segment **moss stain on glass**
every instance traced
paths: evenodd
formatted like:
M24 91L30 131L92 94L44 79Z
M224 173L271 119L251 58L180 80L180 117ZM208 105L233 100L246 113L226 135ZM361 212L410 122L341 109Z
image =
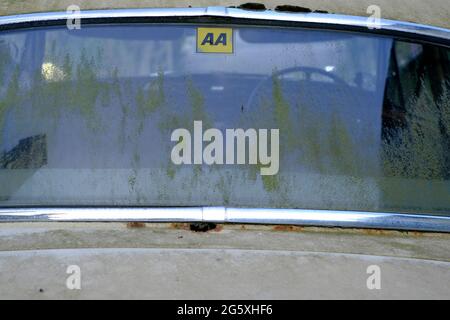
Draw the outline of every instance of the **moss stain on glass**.
M449 93L450 83L445 81L442 85L442 95L437 99L432 98L430 87L422 81L421 88L421 94L417 97L413 97L407 104L404 125L394 129L390 129L382 142L382 154L381 158L383 166L385 178L379 179L379 185L383 193L383 202L388 204L401 205L412 210L418 209L411 203L410 199L421 200L427 203L439 203L439 199L450 199L450 190L446 181L450 176L450 165L448 161L450 154L449 145L450 129L450 97Z
M5 124L5 120L7 112L11 109L19 105L20 94L19 90L20 90L19 80L20 72L19 66L15 66L14 71L8 84L4 98L0 102L0 145L2 144L3 136L3 128Z
M444 179L448 169L445 165L445 157L449 150L445 147L447 142L445 137L448 133L441 132L441 128L449 128L450 124L448 123L449 103L446 96L442 96L439 106L433 99L424 87L423 94L419 97L414 97L408 105L406 116L406 125L402 128L398 128L383 140L383 161L385 173L389 176L396 176L409 178L430 179ZM444 91L447 96L448 91Z
M103 87L101 83L97 78L98 72L98 67L94 57L88 58L85 50L82 50L80 61L76 68L77 80L75 87L77 102L77 109L87 122L88 127L94 130L99 130L101 127L101 121L95 110L98 97L102 91Z

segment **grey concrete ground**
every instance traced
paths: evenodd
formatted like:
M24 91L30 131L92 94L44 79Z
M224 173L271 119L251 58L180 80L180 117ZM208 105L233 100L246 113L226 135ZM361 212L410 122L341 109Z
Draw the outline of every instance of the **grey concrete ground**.
M0 298L53 299L103 298L204 299L347 299L396 298L419 299L450 299L450 253L448 249L450 234L413 233L370 230L351 230L278 226L225 225L206 233L191 232L185 224L155 224L93 223L83 224L61 223L9 223L0 225ZM80 266L81 275L81 290L69 290L65 282L71 276L65 272L70 265ZM381 273L381 290L367 289L367 268L373 265L379 266Z
M380 298L395 299L435 299L450 298L450 263L422 260L417 260L355 255L287 251L186 249L87 249L83 250L53 250L34 252L0 252L0 269L12 270L16 272L0 274L0 298L53 299L77 298L82 299L217 299L376 299ZM374 265L380 267L381 285L380 290L369 290L367 286L367 268ZM69 290L65 283L69 277L66 271L71 264L80 267L80 289Z
M83 9L116 8L170 7L186 7L190 5L194 7L217 6L233 6L248 2L255 2L264 3L267 8L273 8L278 5L291 4L306 7L313 9L320 9L335 13L341 13L355 15L366 16L368 6L372 5L376 5L380 6L383 18L417 22L450 28L450 6L448 0L434 0L430 1L418 0L260 0L256 1L236 0L147 0L99 0L95 1L79 0L0 0L0 15L47 11L58 11L65 10L70 4L77 4Z

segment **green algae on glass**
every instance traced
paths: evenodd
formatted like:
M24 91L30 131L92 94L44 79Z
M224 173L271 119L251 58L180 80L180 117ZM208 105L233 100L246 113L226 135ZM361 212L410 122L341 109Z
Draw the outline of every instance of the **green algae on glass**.
M76 82L75 87L77 106L78 112L83 116L87 123L88 127L94 130L97 130L101 128L101 121L96 112L96 108L97 100L103 90L103 86L100 80L97 79L98 69L95 58L92 57L89 59L86 54L85 50L82 50L80 61L76 67Z
M54 126L58 125L60 116L64 113L74 112L78 114L83 118L90 129L97 130L101 128L101 121L95 110L98 98L100 93L106 90L106 84L102 83L98 78L99 65L94 58L89 58L83 48L79 63L76 66L71 56L68 52L60 58L50 55L47 56L40 69L35 71L32 77L29 91L29 95L32 107L37 112L39 116L54 120Z
M130 175L128 179L128 183L131 189L131 191L134 191L136 183L137 176L133 174L134 175Z
M293 130L293 125L291 121L291 114L290 116L291 109L290 105L284 96L282 86L279 78L275 75L276 71L275 69L272 76L272 93L274 105L274 116L276 123L277 127L280 131L280 137L281 141L284 141L288 150L290 150L294 147L295 143L295 136ZM284 134L284 139L281 139L282 133Z
M115 102L117 103L120 109L120 121L117 139L118 139L118 146L121 153L124 153L126 144L130 142L133 137L128 133L127 129L127 125L130 120L131 116L135 113L133 111L132 90L132 85L130 80L120 81L117 67L112 70L112 82L110 85L112 91L114 95L113 97Z
M281 185L280 182L279 174L275 175L260 175L263 187L265 191L270 192L275 192L279 191ZM246 174L247 179L251 181L256 182L260 171L264 166L258 161L259 162L255 165L247 165L247 176Z
M151 83L149 88L148 97L148 102L143 106L147 108L143 110L146 113L151 113L161 107L165 102L164 79L164 72L160 69L157 74L156 80Z
M69 53L62 55L62 59L52 54L47 55L40 69L36 70L32 75L30 88L28 94L33 110L37 110L39 116L43 116L53 119L56 124L59 118L62 113L74 112L78 114L85 120L88 127L94 130L101 129L101 121L95 110L98 98L101 93L109 89L107 85L98 79L98 74L100 67L96 59L88 57L85 49L82 49L81 57L77 65Z
M344 121L337 115L333 113L332 118L329 136L329 157L333 162L333 166L336 172L352 176L357 176L360 172L358 165L360 163L357 145L353 143L351 135Z
M280 188L280 182L278 176L275 175L271 176L265 175L263 175L261 176L263 185L265 190L269 192L274 192L279 190Z
M427 89L426 84L422 83L422 93L419 97L415 97L408 103L405 117L406 121L405 125L389 132L388 137L383 140L383 164L386 176L396 176L409 178L432 179L444 179L448 168L445 167L445 159L449 151L446 146L448 137L440 128L448 128L448 109L448 100L444 96L440 103L442 111ZM447 90L443 92L447 95Z
M1 40L0 41L0 58L1 56L0 63L0 81L3 83L5 73L6 69L12 62L11 52L10 48L8 44Z
M220 175L219 181L216 184L216 186L221 195L222 195L223 205L228 206L230 203L231 192L230 187L232 182L233 176L228 172L223 173L225 174Z
M299 147L301 151L299 158L299 163L317 172L324 172L326 167L323 163L322 155L326 146L323 146L320 140L320 135L321 129L320 125L320 120L317 115L305 108L300 109L300 120Z
M6 113L11 109L20 104L19 100L21 95L19 91L20 87L19 83L20 71L19 66L15 66L14 71L8 84L4 98L0 100L0 146L3 139L3 127L5 123Z
M130 175L128 179L128 183L130 187L130 192L135 192L136 185L137 181L138 171L140 160L140 156L136 149L134 153L133 152L132 167L132 174Z
M192 110L192 121L189 128L193 128L194 121L202 121L203 130L205 130L212 127L212 122L208 115L206 111L204 97L201 91L195 85L191 77L189 77L186 82L187 91ZM193 176L192 183L197 184L201 174L203 170L201 166L197 165L193 167Z
M137 128L138 134L142 133L146 117L153 113L164 105L166 100L165 96L164 83L164 72L161 68L157 73L157 77L155 80L151 81L147 90L143 89L140 86L137 90L135 99L137 108L138 118L139 116L138 122L139 121Z
M169 106L163 110L159 109L160 110L158 126L162 135L170 137L172 131L178 128L185 128L192 131L194 121L203 121L203 128L211 127L211 121L209 118L205 109L204 97L200 90L196 87L192 79L189 76L186 81L186 87L188 100L190 104L190 113L186 107L186 111L181 114L176 114ZM166 174L172 181L180 167L172 164L170 159L167 159ZM199 166L192 166L192 183L197 183L203 168ZM163 90L163 74L161 71L155 87ZM159 94L160 100L156 99L155 101L161 102L158 106L164 103L164 94ZM169 154L171 150L167 149Z
M144 117L152 113L162 106L165 102L164 81L164 73L161 69L157 74L157 78L149 84L149 87L147 91L141 88L138 88L136 96L136 102L138 109L139 115Z
M212 127L211 121L205 109L204 97L202 93L195 85L191 77L189 77L186 82L186 86L189 100L191 105L192 111L192 115L193 121L203 121L203 128L206 129Z
M421 211L425 206L431 211L440 211L444 208L448 208L450 196L449 180L450 174L450 153L449 130L450 124L449 119L450 109L449 82L444 82L441 97L435 99L431 94L430 87L422 81L420 95L407 101L405 119L403 126L389 129L382 142L382 153L381 157L384 173L384 178L379 179L379 186L382 192L383 204L386 208L396 210L400 207L404 210L415 211Z
M171 162L169 162L167 167L166 170L166 174L169 179L173 180L175 178L176 170L175 165Z
M441 110L441 120L442 126L444 129L444 133L446 134L447 138L450 138L450 80L445 82L442 86L442 94L438 102L439 109ZM447 142L450 143L450 141Z

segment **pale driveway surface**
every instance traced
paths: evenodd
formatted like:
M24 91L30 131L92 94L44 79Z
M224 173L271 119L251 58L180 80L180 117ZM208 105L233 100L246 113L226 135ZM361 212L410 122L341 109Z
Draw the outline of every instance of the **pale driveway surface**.
M320 298L341 299L345 298L366 299L375 298L450 299L450 267L449 234L435 234L366 230L354 230L233 225L220 226L217 230L205 233L190 232L185 224L151 224L97 223L8 223L0 225L0 298L60 299L65 298L92 298L221 299L275 299ZM70 290L66 287L67 269L72 264L81 268L81 290ZM373 265L379 266L381 273L381 290L368 290L367 285L367 268Z
M398 299L431 299L450 298L450 263L432 261L353 255L280 251L244 250L152 249L87 249L83 250L56 250L9 252L0 252L0 269L15 270L15 273L0 273L0 298L37 299L41 298L62 299L78 298L87 299L224 299L375 299L379 298ZM66 286L66 270L69 265L80 266L82 286L80 290L69 290ZM369 290L366 283L368 278L367 267L374 264L381 268L381 290Z

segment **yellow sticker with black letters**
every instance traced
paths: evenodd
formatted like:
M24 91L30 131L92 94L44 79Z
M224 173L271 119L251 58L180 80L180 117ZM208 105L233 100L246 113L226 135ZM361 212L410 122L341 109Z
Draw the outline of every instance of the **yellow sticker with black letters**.
M204 53L225 53L229 54L233 53L233 28L217 28L201 27L197 27L197 52Z

